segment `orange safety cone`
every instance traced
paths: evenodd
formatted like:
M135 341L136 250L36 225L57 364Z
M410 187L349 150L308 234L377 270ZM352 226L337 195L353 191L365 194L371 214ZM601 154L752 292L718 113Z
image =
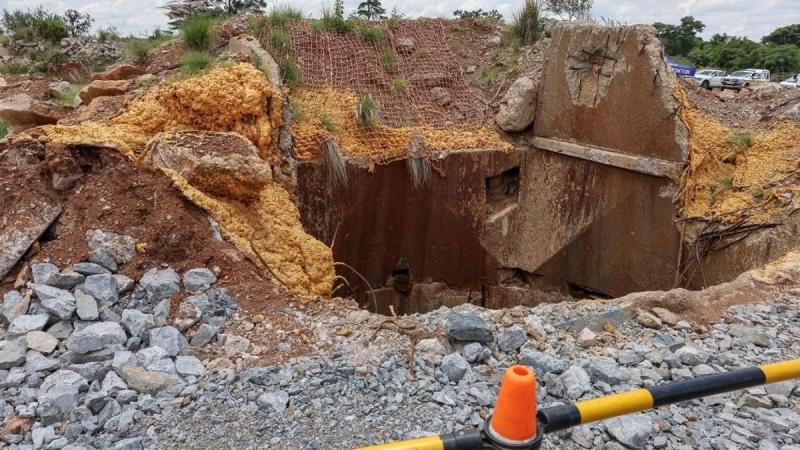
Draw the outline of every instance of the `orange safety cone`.
M536 439L537 434L536 382L533 370L525 366L515 365L507 369L497 399L495 409L489 424L491 436L505 444L516 445L529 443Z

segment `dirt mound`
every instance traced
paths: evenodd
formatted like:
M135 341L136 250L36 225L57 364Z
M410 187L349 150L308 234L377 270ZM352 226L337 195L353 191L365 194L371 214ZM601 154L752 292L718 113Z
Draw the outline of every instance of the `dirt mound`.
M800 158L800 125L785 121L755 125L736 130L691 103L685 91L678 89L676 95L682 105L682 118L689 130L690 163L684 178L684 215L688 218L719 219L730 222L745 220L749 222L766 223L779 214L786 214L800 207L797 196L800 191L800 180L798 176L798 162Z

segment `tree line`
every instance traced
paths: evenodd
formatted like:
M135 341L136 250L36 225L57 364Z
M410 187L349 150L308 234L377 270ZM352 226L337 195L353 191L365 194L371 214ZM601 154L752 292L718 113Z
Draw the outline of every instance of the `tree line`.
M716 34L706 41L699 36L705 29L705 24L692 16L682 17L679 24L667 24L659 22L654 24L658 38L662 41L666 54L679 62L692 64L701 67L716 68L729 71L751 68L761 68L770 70L774 75L783 76L800 72L800 23L778 28L757 42L744 37L733 36L726 34Z

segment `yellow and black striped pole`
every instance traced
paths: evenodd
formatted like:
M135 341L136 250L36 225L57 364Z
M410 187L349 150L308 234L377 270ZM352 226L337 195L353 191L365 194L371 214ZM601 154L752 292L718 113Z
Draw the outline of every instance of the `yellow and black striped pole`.
M365 447L359 450L478 450L485 449L508 450L532 450L540 447L542 434L563 430L574 426L638 412L666 405L760 385L800 378L800 359L796 359L695 378L598 398L567 405L545 408L538 411L539 434L537 439L526 446L509 446L497 441L485 430L474 430L460 433L428 437L388 444Z

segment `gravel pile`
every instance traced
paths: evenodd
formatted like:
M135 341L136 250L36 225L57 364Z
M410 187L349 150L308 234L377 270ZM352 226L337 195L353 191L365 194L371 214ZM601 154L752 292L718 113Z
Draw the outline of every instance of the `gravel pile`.
M593 302L551 304L494 311L468 305L399 318L388 318L359 310L331 308L317 316L288 306L282 313L315 341L329 344L315 354L291 359L282 365L257 367L260 348L244 337L224 332L241 326L236 305L213 271L202 267L179 274L168 267L151 269L136 281L115 272L132 258L134 240L102 231L89 236L93 250L89 260L63 269L47 263L32 265L32 281L23 288L4 293L0 318L0 442L11 449L269 448L274 449L339 449L479 427L490 413L504 369L518 362L536 369L540 407L554 405L769 362L800 356L800 289L772 298L770 302L730 308L718 323L704 326L659 307L644 312L629 303ZM721 449L800 450L800 391L794 381L700 399L549 435L543 449ZM270 323L249 324L264 333L275 333Z

